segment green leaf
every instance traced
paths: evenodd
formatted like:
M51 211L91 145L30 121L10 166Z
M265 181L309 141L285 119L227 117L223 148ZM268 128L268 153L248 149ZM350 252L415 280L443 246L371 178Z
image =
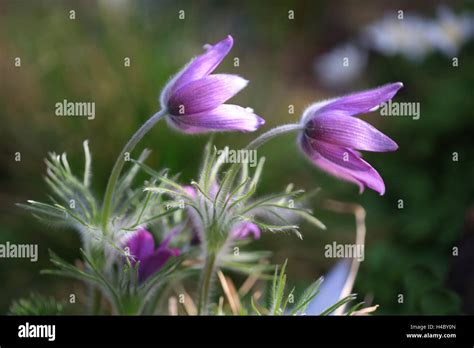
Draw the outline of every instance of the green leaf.
M319 315L324 316L325 316L329 315L339 308L339 307L343 306L348 303L356 299L356 295L354 294L352 294L340 300L336 303L328 308Z
M260 228L271 232L281 232L290 231L296 234L298 238L302 239L302 234L298 231L299 227L298 225L272 225L261 222L254 220L250 220L254 223Z
M252 308L257 315L261 316L263 315L262 312L264 310L259 310L257 307L257 306L254 301L253 297L251 297L251 304Z
M212 155L211 152L211 148L212 144L211 140L206 144L204 152L204 160L203 165L199 179L199 186L203 188L204 192L207 194L210 187L208 187L209 183L209 178L211 170L215 160L216 155L216 151L215 147L212 151Z
M240 214L243 215L247 213L265 203L285 197L286 198L288 198L296 196L304 192L304 190L295 190L297 191L288 192L284 192L270 195L262 198L245 207Z
M286 259L278 276L278 265L275 269L275 273L273 282L272 293L272 311L273 315L279 314L283 314L281 307L283 300L284 292L286 285L286 276L285 272L287 264L287 260Z
M143 221L138 221L132 226L126 228L122 228L122 230L131 231L135 231L138 226L141 225L151 224L179 210L179 208L173 208L153 216Z
M306 310L310 302L316 297L319 292L319 289L323 281L323 277L320 277L320 278L309 286L304 292L295 306L291 312L291 315L294 315L298 313L304 313Z
M358 303L353 306L348 310L347 315L350 316L355 312L362 308L362 307L364 304L364 302L360 302Z
M91 164L91 155L88 143L88 139L83 142L83 146L85 158L85 162L83 180L83 184L86 188L90 186L90 180L92 175Z
M295 210L295 213L300 216L307 221L317 227L323 230L326 230L326 226L318 219L312 215L305 211L299 210Z
M28 297L17 300L12 303L9 309L9 314L14 315L19 315L23 316L28 315L58 315L63 314L64 310L64 305L51 297L46 297L35 293L31 293Z

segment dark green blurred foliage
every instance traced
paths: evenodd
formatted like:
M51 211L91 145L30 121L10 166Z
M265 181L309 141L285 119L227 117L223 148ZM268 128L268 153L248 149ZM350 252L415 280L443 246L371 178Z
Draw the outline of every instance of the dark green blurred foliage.
M358 283L361 290L374 292L375 296L383 304L380 313L406 313L408 309L397 304L396 294L403 293L409 308L408 313L436 314L459 313L460 301L454 293L439 289L444 285L448 268L453 260L453 247L459 248L465 215L473 202L474 182L474 160L472 156L474 121L472 114L473 103L471 86L474 81L474 71L471 62L474 52L474 46L471 42L458 56L462 63L457 67L452 67L448 58L433 54L421 65L412 65L400 60L375 61L373 72L377 79L388 75L388 80L396 79L403 81L406 87L399 96L403 101L419 101L421 105L421 116L419 120L399 119L392 121L399 130L395 138L401 147L389 162L385 156L376 163L383 171L389 190L381 203L387 202L386 206L377 208L390 210L391 214L385 217L377 216L379 225L391 227L392 235L368 247L367 264L362 267ZM403 199L404 209L397 209L397 199ZM458 153L459 161L453 161L453 153ZM423 274L419 273L418 265L423 267ZM378 281L377 277L385 277L383 282ZM382 301L390 298L392 303Z
M46 297L33 293L27 298L20 299L13 302L9 309L9 314L14 315L58 315L64 313L64 305L56 301L55 299Z
M99 1L22 1L0 2L0 62L2 75L0 89L0 162L1 193L0 198L0 243L38 243L40 254L38 263L14 259L0 260L0 312L6 313L13 299L35 291L64 300L72 293L82 294L75 283L38 274L41 269L50 268L46 250L51 249L70 262L79 256L79 237L70 231L54 229L40 224L13 204L29 199L46 200L47 191L42 179L45 168L43 160L48 151L67 152L73 168L82 170L82 141L89 138L93 159L93 184L98 196L102 195L108 174L120 149L134 130L159 108L158 95L169 77L201 50L203 43L217 41L229 34L235 37L235 47L218 71L239 74L250 80L250 85L231 102L252 107L268 121L264 130L281 123L294 122L309 103L342 93L321 86L311 67L317 55L353 38L365 25L398 8L434 17L435 1L402 1L395 4L369 1L363 6L351 1L332 2L298 1ZM354 217L323 210L324 199L360 203L367 211L367 241L365 261L361 265L355 291L360 294L373 296L373 302L381 305L378 314L434 314L461 313L461 299L446 286L446 275L452 262L452 250L461 236L464 216L474 200L474 159L472 155L474 126L472 88L474 80L474 46L471 42L459 52L460 67L452 68L450 59L435 53L418 64L397 56L389 58L370 53L367 71L347 90L367 89L387 82L404 81L405 87L396 98L401 101L421 102L421 118L382 118L376 113L364 118L397 141L400 147L397 153L364 155L380 172L386 183L387 193L382 198L370 190L359 196L355 186L341 182L318 171L300 155L293 136L284 136L264 146L258 153L267 157L262 186L265 192L283 189L289 181L304 189L323 188L313 202L316 214L328 227L327 231L318 231L309 226L303 226L304 242L290 235L267 234L253 246L273 250L275 263L289 258L289 279L297 279L303 289L338 261L324 258L324 245L333 241L350 243L354 241ZM136 153L146 146L154 150L147 164L155 168L168 167L188 181L195 175L207 136L185 136L172 131L163 122L150 133ZM55 117L54 104L63 100L96 102L96 120ZM219 134L215 140L218 146L242 147L255 136L250 134ZM472 10L472 5L454 1L449 3L456 11ZM296 21L286 20L289 8L296 12ZM14 57L21 57L22 68L13 67ZM186 10L186 20L178 20L178 10ZM124 57L131 57L131 67L124 68ZM14 162L15 152L21 152L22 162ZM70 9L76 10L76 20L69 20ZM71 305L73 312L81 313L80 304ZM289 104L295 105L296 114L288 114ZM453 151L459 153L459 162L452 162ZM233 57L239 57L240 67L233 67ZM397 303L399 293L404 295L404 304ZM403 199L404 209L397 208L398 199Z

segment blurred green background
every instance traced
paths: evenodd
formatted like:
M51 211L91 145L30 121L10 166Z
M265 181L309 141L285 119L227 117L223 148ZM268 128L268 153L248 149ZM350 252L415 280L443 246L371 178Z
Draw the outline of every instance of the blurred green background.
M474 79L474 42L466 42L458 51L459 67L453 68L451 59L436 51L429 53L423 60L414 61L400 55L388 56L369 50L367 64L362 73L343 85L326 85L314 70L315 60L340 44L357 40L364 27L390 13L394 15L398 9L435 19L438 1L359 2L353 1L80 1L0 1L0 164L0 243L38 243L40 253L38 263L17 259L0 259L0 313L6 313L12 300L34 291L61 298L72 292L81 291L73 281L38 274L50 265L47 255L48 248L71 261L79 255L80 238L73 231L55 229L41 224L14 204L28 199L47 200L47 188L43 181L45 166L43 159L49 151L66 152L73 167L80 171L83 163L82 140L89 139L93 154L94 186L98 197L102 195L108 174L119 151L130 135L159 108L158 95L169 77L201 50L203 43L213 43L230 34L235 38L234 48L218 71L240 74L250 80L249 86L234 99L234 103L254 108L267 122L261 132L279 124L297 121L304 108L314 101L401 80L405 86L397 96L396 101L420 102L422 116L416 121L408 117L382 118L377 112L363 118L394 139L401 148L395 153L365 155L385 179L387 193L381 197L369 190L359 196L356 186L341 182L317 170L300 155L292 135L281 137L264 146L258 153L267 157L261 193L282 189L289 181L304 189L321 187L322 191L312 203L317 215L329 228L324 232L303 225L304 241L299 240L292 235L266 235L252 246L273 250L275 263L289 259L289 279L298 286L304 286L326 272L337 260L324 258L324 245L331 242L352 243L355 238L353 217L324 210L324 200L330 199L361 204L367 211L367 240L365 261L361 265L355 291L381 305L378 314L474 314L474 156L474 100L472 92ZM206 136L185 136L172 131L163 122L150 132L140 146L154 150L147 163L155 168L168 167L188 180L196 176ZM96 119L54 116L54 104L63 101L93 101L96 105ZM217 146L243 147L256 135L232 133L215 136ZM474 10L474 3L450 1L447 5L456 13ZM124 67L124 57L130 57L131 67ZM295 11L295 20L288 20L288 11ZM240 67L233 66L233 57L239 57ZM458 153L460 161L452 162L453 151ZM15 67L15 57L21 57L21 67ZM288 105L295 105L295 114L289 114ZM21 152L21 162L14 161L16 152ZM398 199L403 199L404 209L398 209ZM179 18L179 10L185 10L185 20ZM453 247L459 247L459 256L453 256ZM404 303L398 303L398 294L404 294ZM75 20L69 19L70 9L75 11Z

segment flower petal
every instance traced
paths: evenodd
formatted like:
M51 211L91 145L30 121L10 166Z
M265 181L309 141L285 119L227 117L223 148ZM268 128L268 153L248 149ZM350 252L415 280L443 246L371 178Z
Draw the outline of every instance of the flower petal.
M261 231L259 227L255 224L251 222L246 221L238 225L233 229L231 233L233 238L239 239L243 239L247 238L250 234L253 234L253 238L255 239L259 239L261 235Z
M385 186L383 180L377 171L369 164L359 157L360 163L364 163L370 169L361 170L355 169L352 161L351 166L344 166L339 163L335 163L330 159L325 157L313 144L309 142L307 138L302 135L299 142L303 151L315 165L324 171L340 179L354 183L359 186L359 192L363 193L365 185L382 195L385 193Z
M132 266L139 260L141 260L153 254L154 250L154 240L152 234L146 230L141 227L136 233L132 234L130 238L127 240L126 245L129 249L129 252L132 257L131 260Z
M398 146L394 141L371 125L360 119L343 115L339 112L321 114L309 121L305 128L305 134L311 138L317 140L335 144L360 150L380 152L393 151L397 150Z
M174 256L178 256L180 252L175 249L163 248L159 248L151 255L142 261L139 267L139 281L141 282L145 280L156 272L159 271L168 260L170 258Z
M183 188L188 194L191 198L195 199L197 197L197 193L195 188L193 186L189 185L184 185Z
M205 53L195 58L182 69L172 80L168 82L161 95L161 102L162 106L165 106L169 98L174 92L185 84L208 75L213 72L229 52L233 45L233 38L229 35L228 37L214 45L207 45Z
M308 111L314 115L312 116L320 115L327 112L341 111L351 116L372 111L373 111L383 103L393 98L399 89L403 87L403 83L399 82L395 83L390 83L377 88L352 94L321 103L309 108Z
M330 161L336 164L349 169L361 171L369 171L372 167L368 163L361 159L361 155L351 149L319 141L308 139L311 145L312 149L317 152Z
M251 110L236 105L226 104L222 104L216 108L207 112L181 116L175 116L171 115L168 118L168 123L173 127L183 132L192 134L201 133L212 131L236 131L249 132L257 130L257 129L266 122Z
M140 259L139 274L139 280L140 282L144 280L159 270L166 262L169 258L173 256L177 256L180 254L180 250L176 248L170 248L168 247L171 240L174 237L182 230L178 228L173 228L171 232L166 236L160 244L158 248L146 257Z
M248 81L236 75L220 74L215 74L188 83L174 92L168 102L168 108L173 115L185 115L198 113L213 109L222 104L236 94L246 86Z

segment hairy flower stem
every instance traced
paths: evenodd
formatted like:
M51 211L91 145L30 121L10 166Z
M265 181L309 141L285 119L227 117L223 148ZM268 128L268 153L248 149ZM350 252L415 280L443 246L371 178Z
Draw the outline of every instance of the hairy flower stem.
M104 235L106 235L108 231L108 224L112 205L112 201L117 183L125 162L125 154L132 152L135 147L138 143L158 121L166 115L166 110L160 110L147 120L134 134L127 143L121 152L116 161L109 177L104 197L102 209L102 218L101 222Z
M245 150L255 150L265 143L274 138L280 135L296 131L303 129L303 126L299 124L285 124L287 125L282 125L274 128L262 134L249 143L245 148ZM232 164L229 170L232 171L238 171L241 167L241 163L235 163Z
M299 124L285 124L287 125L282 125L274 128L262 134L247 145L245 149L250 150L256 149L271 139L279 135L295 131L302 129L302 126Z
M255 150L265 143L277 136L288 133L296 131L303 129L303 126L299 124L285 124L287 125L282 125L274 128L262 134L249 143L245 148L245 150ZM229 170L232 171L238 171L241 167L241 163L235 163L232 164Z
M201 278L201 282L199 290L198 307L198 315L204 315L208 314L207 311L209 296L209 292L215 264L216 256L215 252L209 252L207 255Z

